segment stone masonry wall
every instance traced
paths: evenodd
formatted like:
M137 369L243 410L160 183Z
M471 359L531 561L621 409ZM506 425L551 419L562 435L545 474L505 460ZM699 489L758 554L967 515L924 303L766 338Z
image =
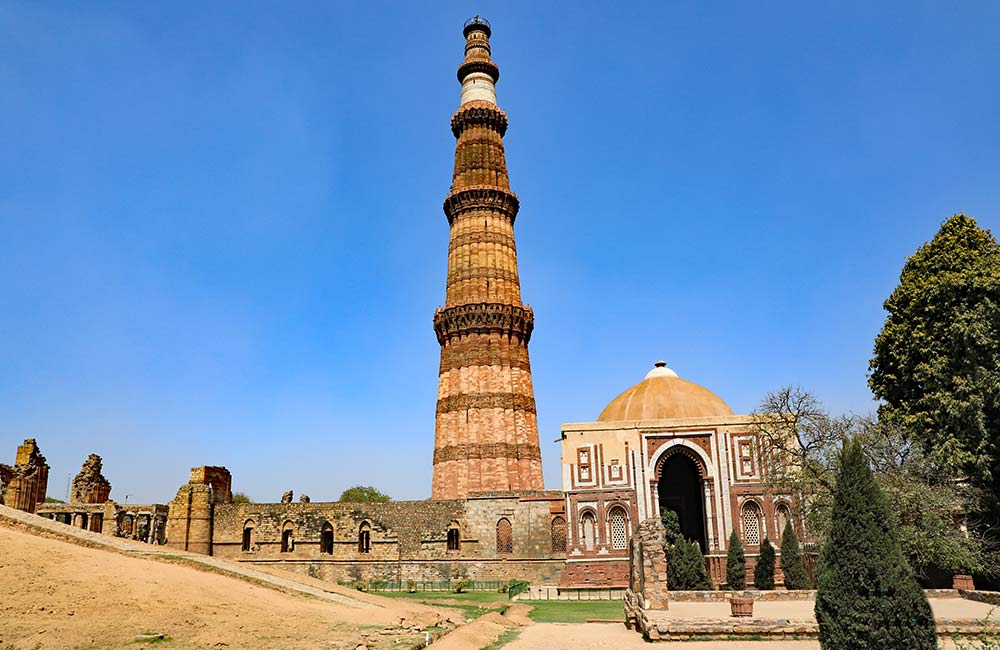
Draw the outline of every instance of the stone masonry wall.
M541 493L535 496L497 495L465 500L370 503L338 503L227 504L215 506L212 554L226 559L252 563L282 563L282 568L330 581L441 581L461 579L505 581L515 577L537 584L557 584L566 554L552 551L551 520L562 508L561 493ZM502 518L511 522L513 548L510 554L497 552L497 522ZM359 534L363 526L370 530L370 550L363 553L359 547ZM459 529L459 549L448 550L448 528ZM322 546L323 530L332 531L334 541L328 553ZM244 530L249 528L249 549L244 551ZM282 544L285 531L291 531L291 543Z

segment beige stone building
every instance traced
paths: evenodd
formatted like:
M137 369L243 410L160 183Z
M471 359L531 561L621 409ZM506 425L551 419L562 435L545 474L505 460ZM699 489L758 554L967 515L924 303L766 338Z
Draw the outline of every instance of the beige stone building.
M710 390L681 378L663 362L658 362L645 378L613 399L593 422L562 425L562 480L568 521L567 562L561 581L563 587L624 586L628 581L628 540L640 523L668 508L677 513L682 534L698 542L706 556L711 580L718 585L724 582L727 545L731 531L736 530L744 545L750 571L762 540L766 537L776 544L793 508L790 496L774 494L765 483L761 457L762 446L750 416L734 414L730 407Z

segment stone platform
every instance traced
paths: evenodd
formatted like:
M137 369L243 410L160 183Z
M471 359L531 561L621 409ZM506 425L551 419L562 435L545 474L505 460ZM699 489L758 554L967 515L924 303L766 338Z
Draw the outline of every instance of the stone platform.
M644 610L634 626L648 639L667 641L739 637L756 637L773 640L814 638L818 636L818 625L813 615L814 599L779 600L775 599L754 601L754 617L745 619L729 617L730 607L727 600L714 600L708 601L670 601L668 610ZM936 620L938 635L943 637L979 635L984 631L984 622L988 619L996 626L1000 626L1000 615L991 604L962 598L960 594L953 591L945 597L931 597L930 601Z

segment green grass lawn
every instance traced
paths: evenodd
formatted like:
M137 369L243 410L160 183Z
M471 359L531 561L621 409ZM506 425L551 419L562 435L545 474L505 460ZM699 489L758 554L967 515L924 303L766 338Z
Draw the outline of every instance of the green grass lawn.
M528 616L537 622L556 623L583 623L590 619L624 620L623 605L621 600L600 601L596 600L588 601L536 601L515 601L533 607Z
M404 598L420 600L453 600L467 602L496 603L508 603L508 598L506 594L496 592L470 591L459 593L447 591L404 592L372 591L378 595L395 598Z
M624 620L622 600L601 601L597 600L549 601L539 600L522 600L517 602L531 606L530 618L538 622L571 623L583 623L590 619ZM388 597L414 599L436 606L460 608L468 621L491 611L504 611L509 604L506 594L494 592L469 592L457 593L440 591L407 593L403 592L372 592ZM441 603L442 600L466 603L461 605Z
M453 608L461 610L466 620L471 621L490 612L498 612L503 613L509 605L506 594L494 592L467 592L459 593L439 591L431 592L372 592L386 597L414 599L430 605ZM459 601L461 604L440 601Z

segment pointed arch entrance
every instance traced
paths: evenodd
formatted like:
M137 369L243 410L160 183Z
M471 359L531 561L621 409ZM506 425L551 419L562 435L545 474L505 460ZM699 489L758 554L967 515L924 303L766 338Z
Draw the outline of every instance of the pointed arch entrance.
M687 538L697 542L701 546L702 552L706 552L706 524L701 473L698 464L687 453L680 452L671 454L661 462L657 488L659 504L661 512L665 509L673 510L678 516L681 532Z

